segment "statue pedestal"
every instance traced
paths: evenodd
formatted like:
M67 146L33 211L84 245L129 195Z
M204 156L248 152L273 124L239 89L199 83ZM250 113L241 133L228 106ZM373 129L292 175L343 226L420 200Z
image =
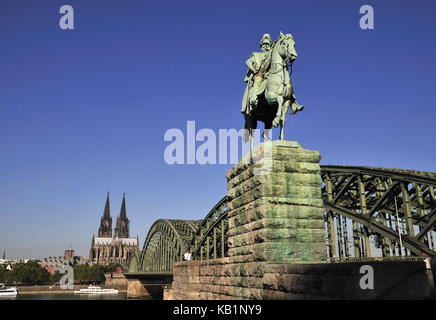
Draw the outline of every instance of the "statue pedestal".
M278 141L260 143L252 152L251 156L255 163L250 163L250 154L244 156L239 163L227 172L228 189L229 229L228 233L229 255L230 261L234 263L246 262L291 263L324 262L327 258L326 247L326 235L324 226L323 203L321 196L321 187L322 181L319 163L321 156L319 152L303 149L299 143L294 141Z

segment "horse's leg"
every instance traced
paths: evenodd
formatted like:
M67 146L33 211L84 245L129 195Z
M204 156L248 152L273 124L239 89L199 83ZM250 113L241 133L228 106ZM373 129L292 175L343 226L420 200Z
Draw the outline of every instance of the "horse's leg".
M275 118L274 119L272 123L273 126L276 127L279 125L282 113L282 109L283 101L284 101L283 96L279 96L281 95L277 96L277 101L278 107Z
M285 121L286 123L285 117L284 119L280 121L280 137L279 135L280 140L284 140L284 133Z
M296 100L296 97L294 92L293 90L290 98L291 106L291 113L294 114L299 111L303 111L304 107L304 105L299 105Z
M245 114L244 117L245 121L243 137L243 141L246 142L247 142L252 135L252 130L257 128L257 121L252 114L252 116L249 116Z
M254 147L253 146L253 140L254 130L257 130L258 119L257 116L253 116L253 120L252 118L253 123L251 132L250 137L250 158L252 163L254 163L253 158L253 156L252 151Z
M262 134L262 138L263 137L265 141L272 141L272 134L271 136L272 128L272 120L271 120L269 115L266 115L264 119L263 118L264 126L264 130Z
M284 130L286 119L286 113L289 108L290 100L286 99L283 104L282 109L282 113L283 113L281 117L280 126L280 137L279 135L280 140L284 140Z
M262 137L263 137L265 141L272 141L271 136L271 129L264 129L264 131L262 135Z

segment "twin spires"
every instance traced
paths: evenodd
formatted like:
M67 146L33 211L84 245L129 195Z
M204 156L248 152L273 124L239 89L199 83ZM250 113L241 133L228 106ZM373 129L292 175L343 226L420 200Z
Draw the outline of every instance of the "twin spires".
M129 238L129 221L126 214L125 193L123 193L123 198L121 207L120 214L117 218L116 223L114 230L114 237L125 238ZM100 228L99 227L98 237L112 238L112 219L110 215L109 192L108 192L105 206L104 213L101 219Z

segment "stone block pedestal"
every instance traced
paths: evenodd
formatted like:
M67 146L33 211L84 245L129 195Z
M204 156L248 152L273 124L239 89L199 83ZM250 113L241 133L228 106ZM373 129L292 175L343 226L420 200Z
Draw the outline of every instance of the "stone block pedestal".
M269 144L265 143L259 145L253 150L252 155L248 154L237 165L227 172L229 208L229 256L232 262L251 262L255 261L296 263L301 262L320 262L326 260L325 234L323 212L323 202L321 196L321 187L322 181L319 163L321 156L319 152L304 149L295 141L274 141ZM250 157L255 162L250 164Z

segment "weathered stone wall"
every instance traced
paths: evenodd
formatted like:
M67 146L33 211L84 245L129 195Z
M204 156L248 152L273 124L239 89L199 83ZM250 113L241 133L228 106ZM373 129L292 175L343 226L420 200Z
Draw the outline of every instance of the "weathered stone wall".
M267 265L264 278L265 289L264 298L269 299L417 299L427 297L430 293L426 271L425 263L421 261L392 261L388 262L364 262L342 263L298 264ZM373 267L373 289L363 289L360 283L365 274L360 272L362 266L369 266Z
M105 285L108 286L115 288L127 289L127 284L128 282L124 275L122 273L118 273L115 272L111 273L106 273L105 276Z
M228 242L230 262L251 262L255 261L284 262L326 261L325 233L323 211L323 202L321 196L321 171L319 163L321 157L318 151L304 150L297 142L289 141L273 141L271 156L266 156L255 164L248 164L247 155L227 173L226 177L228 182L229 234ZM258 159L267 151L268 144L261 144L253 152L253 158Z
M179 262L174 265L174 279L171 295L167 295L168 299L193 300L259 299L272 300L295 299L417 299L427 297L430 293L425 263L416 261L402 262L398 261L382 262L328 263L271 264L261 263L247 263L243 265L231 263L228 258L214 260ZM361 288L360 283L363 276L359 269L364 265L371 265L374 271L374 289L365 290Z

